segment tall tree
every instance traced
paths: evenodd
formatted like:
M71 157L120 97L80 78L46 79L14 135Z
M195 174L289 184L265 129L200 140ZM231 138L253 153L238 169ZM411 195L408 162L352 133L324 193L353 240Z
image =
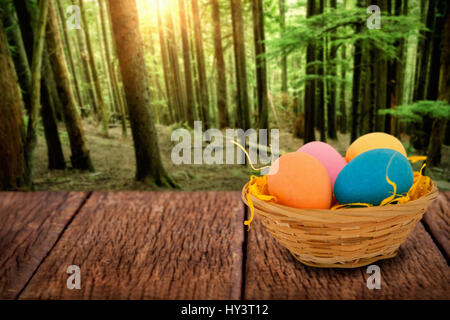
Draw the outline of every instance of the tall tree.
M439 95L439 76L441 68L442 44L443 32L445 25L445 21L447 13L447 7L448 5L446 0L437 0L437 4L436 8L435 19L432 33L431 38L430 48L429 69L427 75L427 79L426 100L436 100Z
M230 125L228 109L227 102L227 89L226 68L224 56L223 52L222 39L222 32L220 14L220 9L219 5L218 0L211 0L212 12L213 33L214 39L214 50L215 54L217 71L216 74L216 85L217 103L219 115L219 127L222 128L228 127Z
M404 101L403 102L404 89L405 77L406 61L407 55L406 40L401 38L397 51L396 70L396 105L402 105ZM399 15L408 16L408 0L396 0L396 15L401 16Z
M316 46L312 43L308 43L306 50L306 76L304 100L305 111L304 116L304 122L305 126L304 135L304 143L315 141L315 108L316 104L315 97L315 81L307 78L315 74L315 67L311 64L315 61L316 51ZM307 2L306 17L309 18L313 16L316 11L315 4L315 0L308 0ZM301 123L301 120L296 122Z
M429 0L426 18L426 27L428 30L424 34L423 46L421 60L419 64L418 75L417 79L418 83L414 98L415 101L424 100L433 100L437 98L438 81L439 67L440 47L437 51L433 49L435 40L440 41L439 39L442 35L442 30L435 30L436 20L436 6L439 0ZM432 129L432 119L428 116L424 116L422 123L414 126L413 134L411 140L414 147L419 150L428 150L429 134Z
M80 54L82 64L82 68L84 79L85 84L87 84L87 91L88 97L90 101L92 110L95 115L98 118L96 119L101 121L101 116L98 109L99 109L97 99L95 92L91 73L89 60L89 56L87 51L82 29L77 27L76 32L76 41L78 46L78 50ZM77 0L72 0L73 5L77 5Z
M177 41L175 35L175 30L173 22L172 12L167 7L165 10L165 20L167 33L166 34L168 56L172 73L172 85L174 88L173 94L176 96L176 100L178 101L177 106L178 120L182 122L187 121L187 112L186 91L181 79L181 75L178 56L178 50Z
M450 24L449 5L447 1L443 0L438 0L435 25L433 35L430 69L430 73L429 86L427 92L427 99L431 100L438 99L450 103ZM428 155L427 164L434 166L440 165L441 160L441 148L444 141L446 129L446 119L433 119L427 155ZM436 70L440 64L440 71Z
M76 169L93 171L94 169L86 143L80 117L77 111L77 107L71 83L67 65L65 60L61 37L59 32L55 8L52 1L49 1L49 6L46 41L52 63L52 69L55 77L56 83L63 105L64 118L72 153L71 158L72 167Z
M196 112L195 97L193 83L190 46L189 37L187 26L185 0L178 0L179 5L180 27L182 40L183 52L184 72L186 89L187 109L187 119L190 126L193 127L194 123L194 119L198 119ZM214 9L214 0L212 2Z
M269 129L268 102L267 73L267 64L265 54L266 54L265 41L264 19L263 6L263 0L252 0L253 23L255 48L256 70L257 93L258 115L258 128L263 129Z
M43 63L42 70L44 81L41 88L42 90L42 107L41 112L43 123L45 136L47 144L48 168L52 170L61 170L66 169L66 165L63 153L61 142L59 136L58 128L55 111L55 102L50 92L50 87L52 86L56 87L51 67L51 64L47 50L45 50L43 56Z
M192 5L192 1L187 1L186 5L187 25L189 36L190 41L192 69L194 88L195 94L195 98L197 109L198 120L203 120L203 111L201 105L202 105L201 98L201 90L199 82L198 69L196 56L195 35L195 31L193 26L192 9L191 10Z
M108 124L109 122L107 110L103 97L103 94L100 80L95 62L95 58L92 46L86 12L84 5L84 0L79 0L83 30L85 36L89 59L90 67L91 70L98 104L99 112L102 124L102 131L104 135L108 136Z
M352 116L351 137L351 141L355 141L358 136L359 110L360 100L361 67L362 57L362 45L361 40L358 39L354 46L354 52L353 75L352 98ZM360 33L362 29L362 25L358 24L355 28L355 33ZM365 5L363 0L357 0L357 6L361 8Z
M42 55L45 43L44 38L47 21L48 7L48 1L41 1L39 4L39 9L34 31L33 56L32 54L31 71L30 98L30 106L29 115L25 145L25 159L27 167L26 181L27 185L31 187L32 183L34 164L34 153L37 142L37 137L36 128L41 105L41 77Z
M206 74L206 70L204 53L202 33L202 27L201 20L198 3L198 0L191 0L191 6L194 26L194 30L196 51L197 65L201 98L202 118L204 128L208 128L210 127L209 102L208 86Z
M157 13L158 27L161 53L163 70L166 90L168 108L170 117L170 121L172 122L176 120L174 114L177 102L174 100L175 95L171 93L174 89L172 85L172 80L171 71L169 67L169 62L168 58L165 32L162 20L160 7L159 0L157 0L157 6L158 4Z
M24 44L21 30L29 34L33 34L30 21L33 13L33 22L36 18L36 8L30 6L28 9L24 6L19 6L20 9L27 10L31 10L31 12L27 12L20 15L23 19L23 16L30 17L24 20L17 20L16 11L11 1L4 14L5 27L10 30L11 44L15 49L12 54L22 93L22 97L25 105L30 105L31 100L28 93L30 93L32 80L28 58L25 47L31 48L29 51L32 58L33 37L25 37L25 39L32 42ZM48 161L49 169L63 169L66 167L58 132L54 108L55 101L52 96L51 92L54 82L48 59L47 51L44 47L43 53L42 70L43 79L41 81L41 99L43 124L47 145ZM31 106L27 106L27 112L31 110Z
M67 56L71 73L73 78L74 86L78 102L83 106L83 101L79 82L74 62L72 46L67 29L63 8L60 1L56 1L59 15L61 22L62 30L63 42L66 47Z
M336 126L336 95L337 87L336 83L334 79L337 75L336 68L337 46L332 44L329 49L329 54L328 71L332 78L330 82L328 80L329 86L327 90L328 96L327 120L328 124L327 129L329 139L337 139ZM333 11L337 9L337 0L330 0L330 7ZM330 36L332 43L335 39L335 34L333 31Z
M287 70L287 56L286 51L287 50L283 49L281 55L281 92L285 93L286 94L288 90L288 79ZM279 4L278 2L279 7L280 21L281 36L282 38L286 28L286 0L279 0Z
M376 59L374 81L375 79L376 102L375 100L376 109L384 109L389 107L387 96L388 63L381 49L375 48L374 51ZM390 122L385 120L389 116L375 115L375 131L384 131L386 122ZM374 4L378 5L382 13L387 11L387 0L377 0Z
M175 184L166 172L162 164L158 143L157 134L151 110L148 83L148 79L142 45L142 40L139 28L139 19L135 0L112 0L110 3L110 10L112 23L112 27L118 55L121 72L125 89L128 108L133 136L135 150L137 171L136 176L137 180L152 180L158 185L163 185L171 187L175 186Z
M21 31L12 0L10 1L4 1L4 6L0 11L2 18L4 28L7 30L6 34L9 44L15 49L11 51L11 54L15 67L18 78L25 107L28 113L31 108L30 105L31 100L30 95L31 73L26 50L22 38ZM32 55L32 43L29 43L30 47L28 51L31 59ZM29 31L32 33L31 27Z
M339 131L342 133L347 133L347 121L346 86L346 79L347 75L346 70L346 66L341 65L340 71L341 75L340 76L341 78L339 96L339 108L340 112L339 121ZM342 63L345 63L347 56L347 48L345 45L341 45L340 56Z
M325 50L324 37L317 40L317 53L316 60L318 61L317 66L317 73L318 79L316 80L317 92L316 98L317 102L317 106L316 125L319 130L320 134L320 140L326 142L325 112L327 103L325 99L325 87L324 72L325 56L324 58ZM319 5L318 5L316 14L324 14L324 0L319 0Z
M26 167L24 153L24 127L22 114L23 104L19 90L17 78L10 54L6 37L4 30L2 21L0 19L0 70L2 70L2 75L0 78L0 91L2 94L0 101L0 148L2 155L0 158L0 190L16 190L24 187L24 176Z
M340 114L337 119L339 131L342 133L347 133L347 112L346 89L347 91L346 80L347 76L346 67L342 64L340 68L340 73L341 81L339 87L340 87L339 92L339 106ZM342 44L340 52L340 59L344 62L347 56L347 47Z
M426 35L426 30L422 30L419 37L417 37L417 49L415 53L415 62L414 79L412 91L411 97L412 95L411 101L416 101L418 92L419 78L420 74L421 64L423 53L424 42ZM426 0L420 0L420 20L424 25L426 22Z
M102 31L107 67L109 80L111 83L113 94L114 101L117 106L119 112L121 116L122 131L122 135L125 136L127 135L127 129L126 118L123 105L122 100L120 96L120 91L118 81L115 75L114 70L112 59L114 49L111 51L108 39L109 32L107 23L107 13L104 6L104 0L98 0L98 1Z
M396 88L397 84L396 79L396 59L389 59L387 66L387 76L386 101L386 106L391 109L395 109L396 101L397 100L396 93ZM395 134L395 118L388 114L385 118L384 128L384 132L389 133ZM392 5L392 0L387 0L387 15L395 15L400 12L396 10L394 2L394 8ZM396 46L400 45L397 40Z
M245 48L244 25L241 0L230 0L231 6L232 19L235 60L237 94L237 102L236 123L237 127L245 130L249 129L251 125L250 121L247 79L246 65Z
M414 97L414 101L424 100L427 94L426 92L427 84L427 75L429 71L430 54L431 50L432 36L432 32L434 25L435 18L435 14L436 0L429 0L426 18L426 27L428 30L422 32L423 40L422 48L421 53L421 60L417 66L418 73L417 80L417 86L415 90Z

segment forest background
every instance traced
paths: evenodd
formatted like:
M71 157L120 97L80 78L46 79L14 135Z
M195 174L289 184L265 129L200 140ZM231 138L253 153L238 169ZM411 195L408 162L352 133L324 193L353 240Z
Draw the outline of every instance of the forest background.
M395 135L402 141L409 155L427 155L427 173L437 182L440 190L450 190L450 125L450 23L447 0L123 0L0 0L0 115L0 190L151 190L165 188L188 190L240 190L254 170L244 165L175 165L171 160L171 151L176 142L170 141L173 130L184 128L192 132L194 121L202 121L203 128L280 129L280 150L294 152L307 141L321 140L332 145L343 155L351 142L366 133L380 131Z

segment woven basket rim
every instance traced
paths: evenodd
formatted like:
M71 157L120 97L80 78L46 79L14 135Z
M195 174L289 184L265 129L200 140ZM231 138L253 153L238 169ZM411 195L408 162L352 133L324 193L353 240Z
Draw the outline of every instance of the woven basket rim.
M381 214L387 217L393 217L398 215L399 211L403 214L409 214L413 215L416 214L414 211L404 210L410 207L414 208L420 206L426 203L430 203L438 196L438 189L435 183L432 181L432 190L421 198L400 204L392 204L384 206L361 207L349 208L342 208L333 210L329 209L309 209L295 208L271 202L262 201L250 194L254 207L265 212L267 210L262 208L271 208L271 211L283 214L283 212L289 212L289 215L294 215L298 214L300 218L306 214L316 214L325 215L327 214L334 217L339 216L360 216L364 214L369 216L373 213L379 216ZM248 192L248 183L242 188L241 197L244 203L248 206L247 196Z

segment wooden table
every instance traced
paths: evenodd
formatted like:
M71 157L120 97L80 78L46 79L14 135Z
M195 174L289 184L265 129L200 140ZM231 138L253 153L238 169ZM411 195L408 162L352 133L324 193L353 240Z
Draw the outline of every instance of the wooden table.
M267 233L257 218L249 232L244 229L246 211L238 192L92 192L40 192L36 193L0 193L0 298L7 299L450 299L449 238L450 232L448 208L450 193L441 193L401 249L397 257L376 263L381 269L381 290L368 290L366 283L368 276L365 267L354 269L317 269L305 266L298 262ZM71 265L78 265L81 271L81 289L69 290L66 285L68 277L67 268Z

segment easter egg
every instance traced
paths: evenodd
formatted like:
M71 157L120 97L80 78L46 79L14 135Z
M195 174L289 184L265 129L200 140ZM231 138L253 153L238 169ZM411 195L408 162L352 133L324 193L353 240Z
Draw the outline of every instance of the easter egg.
M326 169L328 173L331 183L332 189L333 189L335 181L338 175L347 163L347 162L333 147L326 143L318 141L314 141L306 144L299 149L298 152L303 152L308 154L314 157L322 163Z
M271 166L268 177L268 190L271 195L277 197L277 203L291 207L299 208L318 209L329 209L331 205L332 195L330 178L327 171L320 161L310 155L303 152L292 152L284 155L277 159Z
M382 148L387 149L392 149L400 152L403 156L407 157L406 151L404 147L400 141L395 137L391 135L385 133L379 132L370 133L360 137L351 144L347 151L346 155L346 159L348 162L350 161L359 155L369 150Z
M408 192L413 183L413 171L409 162L405 156L395 150L389 149L374 149L361 154L348 163L339 174L335 182L334 193L337 200L340 204L359 203L366 203L374 205L379 205L382 201L393 194L394 187L388 183L387 176L389 180L395 183L397 187L396 193L400 194Z

